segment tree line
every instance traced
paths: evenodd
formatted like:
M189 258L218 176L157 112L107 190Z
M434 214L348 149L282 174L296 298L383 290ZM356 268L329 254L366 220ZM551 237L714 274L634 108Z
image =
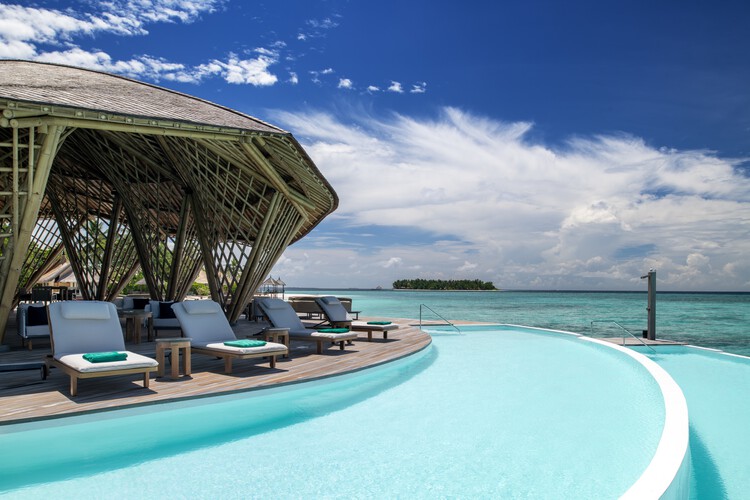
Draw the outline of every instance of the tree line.
M393 289L407 289L430 290L497 290L492 282L486 282L478 279L472 280L451 280L429 279L403 279L394 281L392 285Z

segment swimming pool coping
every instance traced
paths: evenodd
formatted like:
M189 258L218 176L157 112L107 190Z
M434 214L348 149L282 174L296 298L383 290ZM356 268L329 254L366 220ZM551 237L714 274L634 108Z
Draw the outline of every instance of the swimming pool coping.
M620 498L626 499L659 498L668 499L686 498L689 490L690 455L689 450L689 423L687 402L682 390L674 379L658 364L639 352L613 343L574 332L512 324L482 324L481 326L490 326L512 327L543 332L550 332L567 335L605 347L614 349L628 356L645 368L656 382L662 394L665 410L664 423L661 437L651 461L639 478Z
M656 451L651 461L641 476L625 493L621 498L627 499L658 498L683 498L689 487L689 422L687 402L682 390L674 379L658 364L641 353L602 340L580 335L580 339L615 349L639 362L651 375L659 386L664 399L665 411L663 431Z
M658 498L685 498L689 489L689 469L690 465L689 446L689 420L687 402L683 392L675 380L658 364L639 352L599 339L572 332L514 325L507 325L566 334L577 337L581 340L612 348L630 357L643 366L657 383L664 399L665 413L662 435L652 460L637 481L620 498L627 499Z

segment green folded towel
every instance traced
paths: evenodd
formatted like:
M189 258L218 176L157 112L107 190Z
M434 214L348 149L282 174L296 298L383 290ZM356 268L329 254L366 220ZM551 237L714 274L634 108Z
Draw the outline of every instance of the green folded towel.
M348 333L350 329L346 328L324 328L326 329L322 329L318 330L318 332L325 333Z
M127 353L123 352L118 352L102 352L88 353L83 355L83 359L84 359L92 363L110 362L117 361L123 361L127 359Z
M367 324L370 325L388 325L393 324L389 321L368 321Z
M249 339L239 339L241 340L228 341L224 342L224 345L232 347L247 348L256 347L260 347L266 345L266 341Z

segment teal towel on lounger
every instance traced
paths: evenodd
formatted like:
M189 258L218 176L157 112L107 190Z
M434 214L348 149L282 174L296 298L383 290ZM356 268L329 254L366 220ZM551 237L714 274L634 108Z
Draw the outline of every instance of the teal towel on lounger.
M241 340L228 341L224 342L224 345L232 347L244 348L259 347L266 345L266 342L261 340L245 339L239 339Z
M367 324L370 325L389 325L392 323L389 321L368 321Z
M127 353L123 352L118 352L103 352L87 353L82 356L84 359L92 363L110 362L117 361L123 361L127 359Z
M317 330L320 332L323 333L348 333L350 329L346 328L326 328L324 329Z

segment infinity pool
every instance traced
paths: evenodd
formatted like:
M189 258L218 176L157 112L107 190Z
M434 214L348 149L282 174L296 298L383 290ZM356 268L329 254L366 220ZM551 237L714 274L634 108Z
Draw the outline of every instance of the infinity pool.
M512 327L475 328L463 335L434 333L432 346L401 361L344 376L267 390L27 424L0 426L0 448L14 456L0 472L0 489L10 498L155 498L159 497L222 498L482 497L615 498L626 492L649 466L662 436L665 408L660 387L641 364L618 350L564 334Z
M652 351L646 348L636 349L648 356L665 369L681 387L686 397L690 419L690 447L692 459L690 497L695 499L714 498L746 498L750 489L750 432L746 429L750 418L750 358L688 346L658 346Z

